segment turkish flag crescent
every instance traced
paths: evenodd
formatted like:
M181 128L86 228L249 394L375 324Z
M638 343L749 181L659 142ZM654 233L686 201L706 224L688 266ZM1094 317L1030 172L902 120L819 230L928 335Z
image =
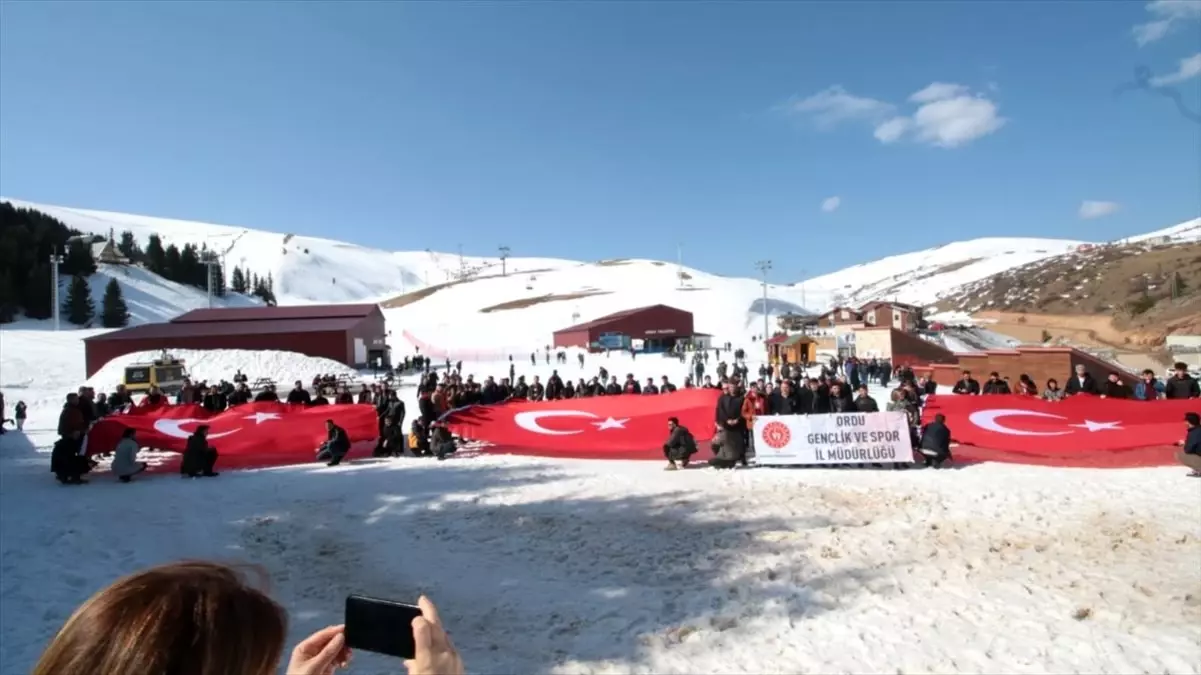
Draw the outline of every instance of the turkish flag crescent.
M605 396L534 402L518 400L492 405L473 406L449 412L443 419L452 432L464 438L484 441L497 445L534 450L593 453L641 451L660 448L668 437L667 418L673 417L690 430L697 441L710 440L715 432L715 406L721 392L711 389L686 389L667 394Z
M1201 400L1140 401L1082 396L1074 396L1058 402L1050 402L1028 396L1008 395L938 395L929 397L922 419L928 423L938 412L945 416L954 440L962 444L1045 457L1068 457L1089 453L1121 451L1171 445L1183 439L1185 433L1184 414L1201 410Z
M374 407L366 405L336 405L305 407L275 402L257 402L236 406L215 414L195 404L133 407L127 413L102 418L88 432L86 451L90 454L112 452L126 428L135 429L139 446L182 453L189 437L198 425L209 424L208 442L224 457L250 456L263 458L263 465L312 460L317 448L327 437L325 420L331 420L346 431L351 442L374 440L378 435L378 420Z

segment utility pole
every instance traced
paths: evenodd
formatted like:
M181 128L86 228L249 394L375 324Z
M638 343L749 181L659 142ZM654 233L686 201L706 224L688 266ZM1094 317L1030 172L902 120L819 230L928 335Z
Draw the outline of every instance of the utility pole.
M59 287L59 271L58 266L65 261L65 257L57 253L57 248L53 248L49 259L51 270L52 296L53 323L54 329L57 332L60 328L60 310Z
M682 244L677 244L677 267L678 287L683 288L684 275L682 265Z
M769 324L767 294L768 287L767 282L767 277L768 273L772 267L772 261L765 259L755 263L763 278L763 304L762 309L764 317L764 330L763 341L765 353L765 365L770 363L770 348L768 344L769 332Z
M213 308L213 287L214 267L219 267L219 263L209 254L203 262L206 268L206 285L208 308Z
M498 249L502 266L502 276L507 276L506 261L510 252L510 247L501 245Z
M802 281L800 282L801 298L802 302L801 303L802 309L808 311L806 299L805 288L805 282L804 280L808 270L800 269L800 274Z

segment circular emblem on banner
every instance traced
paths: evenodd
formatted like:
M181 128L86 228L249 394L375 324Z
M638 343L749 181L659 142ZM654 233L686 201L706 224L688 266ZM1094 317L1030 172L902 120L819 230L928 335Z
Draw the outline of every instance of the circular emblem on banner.
M788 426L780 422L773 421L764 426L761 435L762 440L768 446L777 450L784 448L790 442L791 433Z

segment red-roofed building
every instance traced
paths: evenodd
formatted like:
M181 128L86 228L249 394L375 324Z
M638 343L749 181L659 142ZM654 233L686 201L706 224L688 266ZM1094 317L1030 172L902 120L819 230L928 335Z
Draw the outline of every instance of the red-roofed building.
M610 349L630 349L634 340L642 340L643 351L665 351L671 349L678 342L691 339L694 334L694 319L690 312L661 304L621 311L556 331L553 336L555 347L580 347L595 351Z
M385 365L390 361L386 341L387 333L383 313L375 304L206 309L192 310L166 323L148 324L113 331L85 339L86 371L89 378L112 359L135 352L180 349L231 349L292 351L311 356L328 358L352 366L365 366L378 360Z

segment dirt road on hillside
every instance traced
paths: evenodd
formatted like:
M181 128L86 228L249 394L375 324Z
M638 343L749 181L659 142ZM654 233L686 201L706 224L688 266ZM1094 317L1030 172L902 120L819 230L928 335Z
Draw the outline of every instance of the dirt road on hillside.
M1136 372L1147 368L1157 372L1162 371L1163 363L1144 342L1145 334L1135 331L1123 331L1113 326L1111 317L1104 316L1060 315L987 311L972 315L977 319L994 323L985 324L990 330L1013 337L1026 343L1039 344L1043 343L1043 331L1050 333L1053 339L1061 338L1080 346L1114 351L1115 360Z

